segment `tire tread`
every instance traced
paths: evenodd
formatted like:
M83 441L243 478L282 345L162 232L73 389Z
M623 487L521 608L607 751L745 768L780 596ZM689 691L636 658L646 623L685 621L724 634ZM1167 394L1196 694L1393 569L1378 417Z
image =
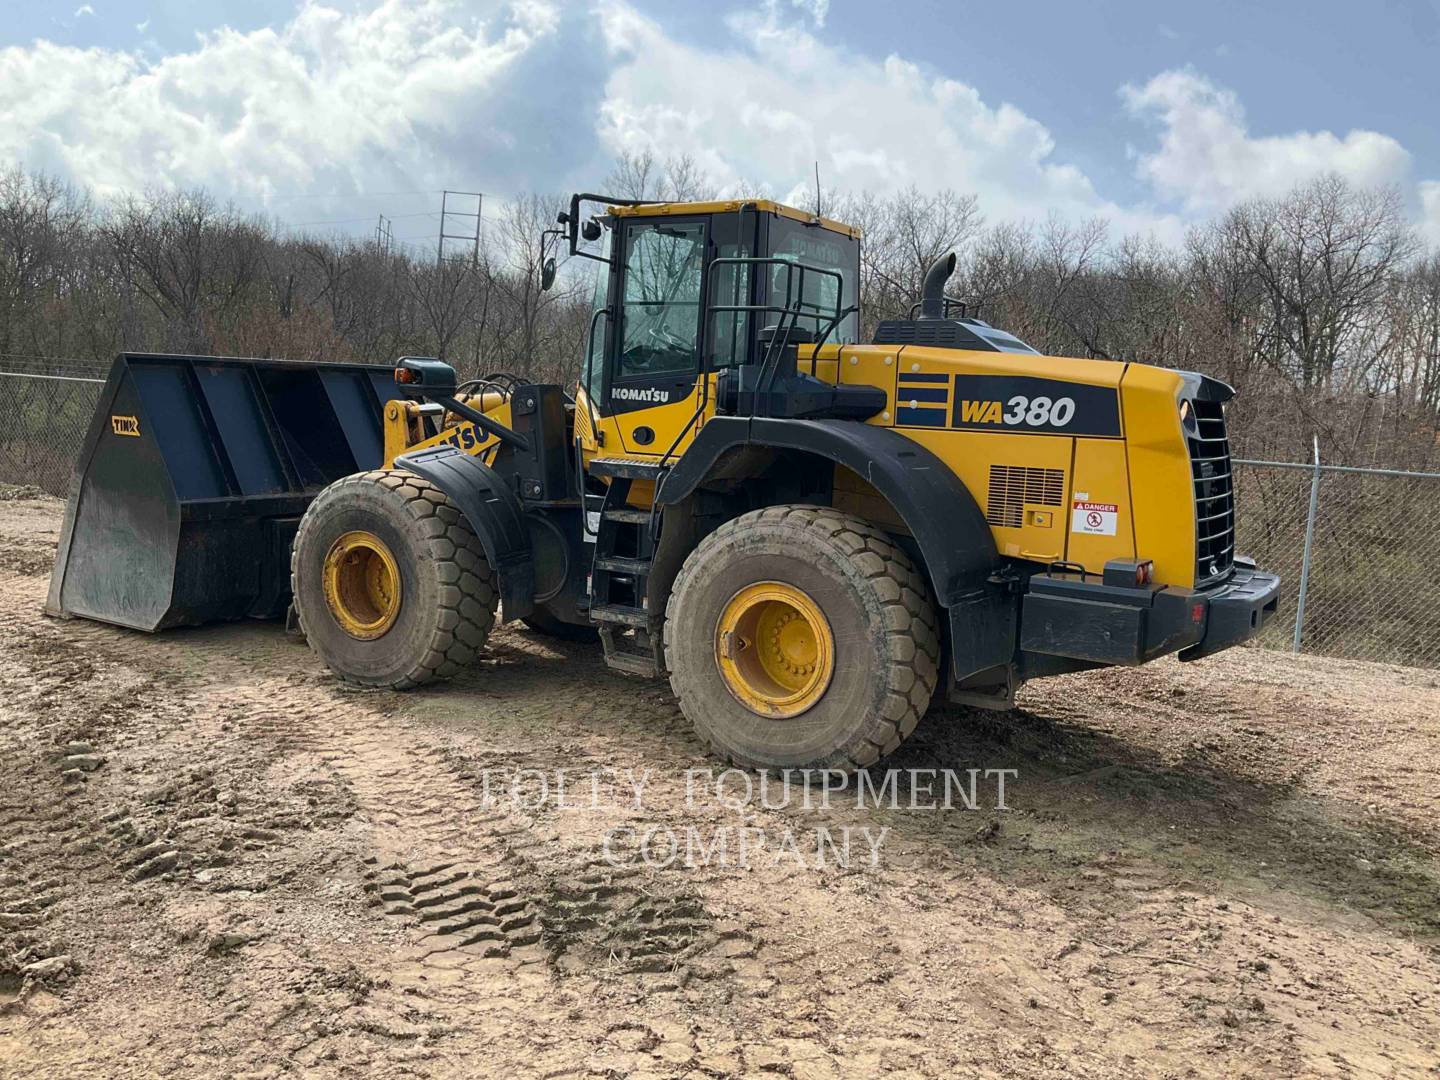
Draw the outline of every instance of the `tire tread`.
M426 649L420 661L401 677L377 684L336 670L336 676L353 685L382 687L399 690L409 689L431 681L450 678L475 660L494 624L498 599L493 570L487 561L481 541L443 491L425 479L406 471L381 469L347 476L326 489L318 498L343 499L349 486L376 485L399 497L404 508L428 544L442 587ZM298 556L308 526L313 527L315 519L308 513L302 519L292 549L291 585L300 632L305 633L307 615L300 600Z
M703 539L679 571L667 601L663 638L672 691L690 716L696 693L668 662L676 616L676 600L686 580L703 562L705 549L723 543L728 536L762 525L796 525L825 537L846 553L852 566L873 585L881 603L893 658L887 680L889 691L870 732L847 748L838 748L848 770L866 768L892 753L916 728L929 704L939 677L940 635L935 607L931 602L928 584L907 553L884 531L865 519L832 508L805 504L782 504L745 513L727 522ZM718 744L699 724L696 730L716 755L740 767L756 767L764 763L750 761Z

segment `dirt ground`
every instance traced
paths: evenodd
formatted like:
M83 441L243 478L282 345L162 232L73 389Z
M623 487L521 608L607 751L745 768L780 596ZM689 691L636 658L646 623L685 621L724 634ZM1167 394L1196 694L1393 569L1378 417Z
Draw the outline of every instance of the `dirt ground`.
M1440 673L1240 649L1201 663L1084 674L1031 685L1013 714L937 711L891 764L908 773L888 801L805 806L800 785L742 805L746 780L732 773L719 800L701 771L712 767L663 686L607 672L596 645L555 643L507 628L494 635L486 659L448 686L404 694L346 690L276 624L229 625L153 637L40 614L62 504L12 489L0 506L0 1073L6 1077L147 1076L863 1077L1440 1076ZM975 808L942 807L928 770L1006 769L1005 810L996 809L999 775L981 776ZM718 857L664 859L666 837L716 836L731 837ZM816 838L854 837L849 866ZM558 770L577 781L557 799Z

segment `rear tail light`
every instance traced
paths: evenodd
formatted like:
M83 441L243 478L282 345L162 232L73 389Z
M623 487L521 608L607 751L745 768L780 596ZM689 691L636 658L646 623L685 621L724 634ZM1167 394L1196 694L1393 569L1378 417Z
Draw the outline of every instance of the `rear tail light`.
M1152 583L1154 574L1152 560L1115 559L1105 563L1102 581L1107 586L1126 588L1130 587L1141 588L1147 587Z

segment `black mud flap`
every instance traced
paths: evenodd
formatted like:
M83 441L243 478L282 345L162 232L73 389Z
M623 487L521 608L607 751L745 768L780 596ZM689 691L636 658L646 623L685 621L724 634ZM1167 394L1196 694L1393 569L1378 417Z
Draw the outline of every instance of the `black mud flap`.
M346 475L380 466L383 457L382 408L397 395L389 368L379 366L137 354L121 354L112 367L76 462L46 608L51 614L84 617L147 631L246 617L280 617L289 602L289 549L301 515L320 489Z
M486 556L499 579L502 617L506 621L524 617L534 610L536 580L531 541L524 510L499 473L474 456L452 446L442 445L397 456L393 464L427 479L446 494L464 516L482 543Z

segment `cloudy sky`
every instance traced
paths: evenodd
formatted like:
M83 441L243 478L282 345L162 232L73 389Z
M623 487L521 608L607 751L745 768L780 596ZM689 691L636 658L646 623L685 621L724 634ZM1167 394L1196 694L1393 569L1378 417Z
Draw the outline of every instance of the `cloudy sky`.
M951 0L496 0L8 0L0 29L0 160L52 171L108 194L151 186L197 186L295 225L362 232L380 211L393 217L396 238L420 242L437 231L438 188L481 190L499 199L522 190L594 189L620 149L692 155L719 185L761 185L777 196L803 199L817 159L826 186L884 191L912 185L977 193L988 220L1105 215L1120 230L1150 230L1172 239L1188 224L1250 195L1276 193L1322 171L1399 187L1431 240L1440 244L1440 0L1159 3L1136 0L1017 0L1004 4Z

